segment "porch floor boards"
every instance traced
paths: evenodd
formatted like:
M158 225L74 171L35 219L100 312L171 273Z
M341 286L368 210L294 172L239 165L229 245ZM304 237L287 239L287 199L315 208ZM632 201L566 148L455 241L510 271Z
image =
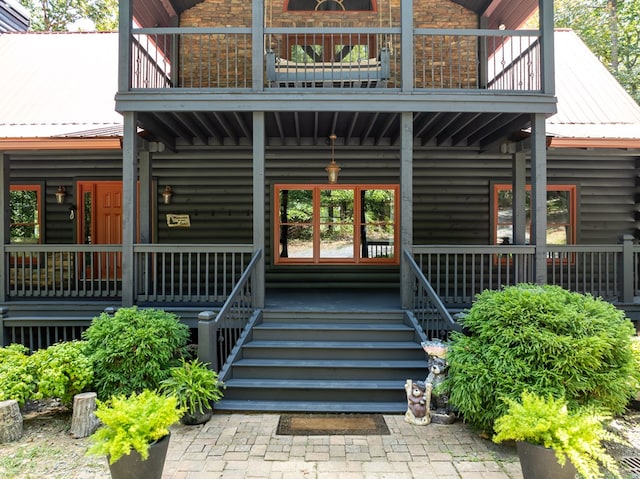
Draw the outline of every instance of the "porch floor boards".
M289 288L267 288L265 298L265 310L315 311L338 312L367 311L399 311L401 307L400 287L396 288L372 289L348 288L303 288L299 289Z

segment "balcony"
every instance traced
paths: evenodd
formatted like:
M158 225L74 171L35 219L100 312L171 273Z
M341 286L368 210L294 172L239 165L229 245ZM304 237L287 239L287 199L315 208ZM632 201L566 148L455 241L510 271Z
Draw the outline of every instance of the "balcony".
M255 92L278 92L311 88L318 91L333 91L337 88L365 88L380 91L410 91L419 92L448 91L485 92L513 94L543 93L543 74L540 43L541 36L538 30L452 29L414 29L411 38L403 38L401 28L312 28L272 27L263 29L264 35L254 35L250 28L229 27L225 28L141 28L132 30L132 65L130 83L131 90L197 89L218 92L243 90ZM411 55L403 54L402 47L411 49ZM259 49L253 45L257 38L262 44ZM256 51L263 52L258 59L253 56Z

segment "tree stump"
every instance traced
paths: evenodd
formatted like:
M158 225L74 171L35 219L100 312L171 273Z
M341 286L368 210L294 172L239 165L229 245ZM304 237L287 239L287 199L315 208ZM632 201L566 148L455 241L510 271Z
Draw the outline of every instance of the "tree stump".
M0 443L15 441L21 438L23 433L23 419L17 400L7 400L3 401L0 401Z
M94 392L87 392L74 395L72 418L70 432L74 438L81 438L89 436L98 428L99 421L95 415L97 394Z

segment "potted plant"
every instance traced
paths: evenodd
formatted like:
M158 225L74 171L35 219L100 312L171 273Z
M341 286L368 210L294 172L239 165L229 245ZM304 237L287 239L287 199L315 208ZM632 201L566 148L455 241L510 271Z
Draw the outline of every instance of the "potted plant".
M107 455L112 479L128 478L151 479L161 478L170 436L169 426L177 422L182 412L178 407L178 400L174 397L169 397L150 390L145 390L138 394L133 392L130 396L114 396L106 401L98 401L95 414L103 425L90 437L92 444L88 451L89 455Z
M206 423L211 417L213 404L222 398L224 385L219 379L216 371L209 369L208 365L196 359L188 361L183 358L180 366L170 368L169 377L161 382L160 391L177 399L179 407L185 411L181 419L182 424L191 425Z
M577 471L582 477L595 478L603 477L601 467L606 468L614 477L621 477L615 460L606 451L601 444L603 440L620 441L617 437L604 428L603 423L608 417L594 408L582 407L574 411L568 409L566 401L550 397L545 398L524 391L519 402L509 398L504 399L508 406L508 412L495 421L495 434L492 439L496 444L510 439L516 442L524 479L543 479L547 478L574 479Z

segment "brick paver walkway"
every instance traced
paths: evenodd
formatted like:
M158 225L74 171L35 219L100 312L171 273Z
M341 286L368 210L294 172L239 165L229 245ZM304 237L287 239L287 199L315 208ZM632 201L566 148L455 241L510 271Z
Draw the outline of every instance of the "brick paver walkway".
M391 435L359 436L346 435L326 436L276 436L279 414L215 414L209 422L201 426L174 426L167 459L162 479L213 479L217 478L294 479L406 479L414 478L463 479L523 479L515 448L501 446L481 438L466 425L460 422L449 425L414 426L405 422L402 415L385 415L385 420L390 430Z

